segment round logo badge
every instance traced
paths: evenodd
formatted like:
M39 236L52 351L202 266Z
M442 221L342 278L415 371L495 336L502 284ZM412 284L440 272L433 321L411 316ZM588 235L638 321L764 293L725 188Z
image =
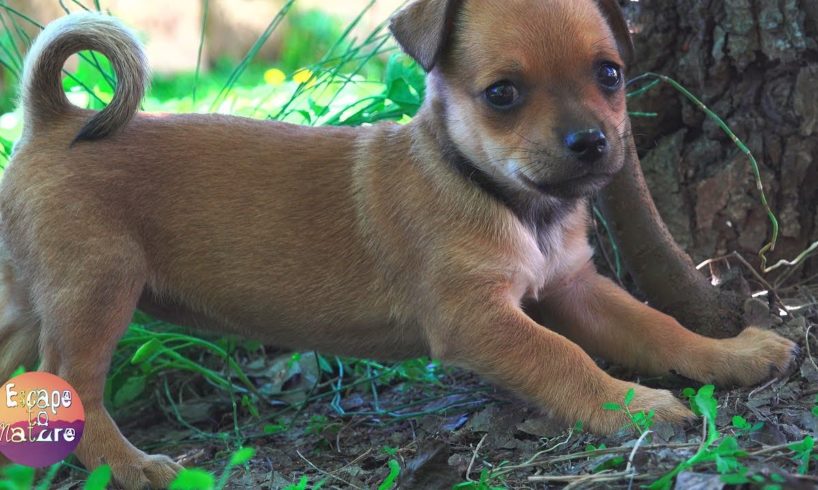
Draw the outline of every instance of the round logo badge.
M0 451L14 463L38 468L52 465L62 460L75 450L82 436L85 423L85 415L83 406L74 388L61 378L52 374L41 372L29 372L13 378L4 384L0 390Z

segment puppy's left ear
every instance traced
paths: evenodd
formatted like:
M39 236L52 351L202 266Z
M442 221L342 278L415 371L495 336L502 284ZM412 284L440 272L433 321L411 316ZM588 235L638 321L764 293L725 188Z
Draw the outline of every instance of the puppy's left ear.
M601 11L606 18L616 39L620 54L626 65L630 66L634 60L635 56L635 51L629 28L623 12L617 0L596 0Z
M436 64L450 36L453 27L455 11L461 0L415 0L399 11L390 20L390 30L404 51L419 63L425 71L430 72Z

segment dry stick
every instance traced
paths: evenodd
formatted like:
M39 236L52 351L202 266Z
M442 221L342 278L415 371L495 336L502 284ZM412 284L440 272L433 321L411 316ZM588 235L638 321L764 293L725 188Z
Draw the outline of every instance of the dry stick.
M612 473L611 475L600 477L595 476L597 475L587 475L587 478L583 480L578 480L566 486L565 490L580 488L587 488L586 483L603 483L619 481L621 478L614 476L617 473ZM631 480L655 480L659 475L647 474L645 475L633 475Z
M297 455L306 463L311 467L320 473L328 477L335 479L344 483L352 488L361 490L362 487L359 487L333 474L318 467L301 454L300 450L296 450Z
M519 469L530 467L539 464L546 465L544 464L553 465L559 463L605 455L626 453L633 449L629 447L620 447L618 448L609 448L570 454L558 456L541 461L535 462L532 464L520 465ZM696 447L700 444L694 443L675 443L671 444L655 444L642 447L646 450L671 449L691 449Z
M620 472L613 472L609 470L592 475L550 476L545 475L541 476L529 476L527 481L534 482L570 483L566 488L575 488L582 484L590 482L598 483L607 482L618 481L625 478L630 478L637 480L651 479L655 477L651 475L637 475L627 470ZM774 446L772 446L747 453L748 458L778 452L784 450L789 450L790 443ZM697 446L697 444L670 444L666 445L655 445L645 446L643 449L647 450L676 447L677 448L691 448ZM633 449L622 447L598 451L606 453L626 452L627 450L631 450L633 455ZM569 459L579 459L589 453L578 453L573 455L565 455L574 457ZM808 477L809 480L818 480L816 477ZM555 458L551 461L555 461L559 458Z
M555 476L542 475L540 476L528 476L528 482L570 483L567 488L577 488L577 486L591 482L597 483L617 481L630 476L627 472L614 472L611 470L605 470L599 473L591 475L577 475ZM646 478L646 476L636 476L640 479Z
M470 477L471 472L479 451L488 435L488 433L485 433L475 448L471 459L467 469L466 478L467 481L471 482L473 481Z
M515 470L528 468L537 465L536 458L544 454L547 454L568 443L573 435L573 427L565 440L545 450L536 453L525 462L518 465L506 466L493 473L493 476L498 476L507 474Z
M818 241L816 241L808 248L798 256L794 259L790 261L785 260L781 260L774 265L765 269L764 272L768 273L781 267L787 266L791 268L800 265L804 261L812 254L818 251Z
M752 397L756 394L768 388L777 382L782 380L783 378L777 377L779 378L774 378L770 380L764 384L752 390L747 397L749 401Z
M629 488L631 488L633 483L636 472L633 468L633 461L637 451L642 443L648 435L653 432L648 430L643 432L640 438L636 442L629 456L627 465L624 473L630 473L630 481Z
M342 467L335 471L337 473L342 471L346 469L351 466L356 464L370 454L373 450L374 449L370 448L365 451L365 452L358 456L353 460Z
M807 329L805 333L805 343L807 352L807 356L813 366L818 370L818 364L816 364L811 352L810 342L811 330L815 326L811 324Z

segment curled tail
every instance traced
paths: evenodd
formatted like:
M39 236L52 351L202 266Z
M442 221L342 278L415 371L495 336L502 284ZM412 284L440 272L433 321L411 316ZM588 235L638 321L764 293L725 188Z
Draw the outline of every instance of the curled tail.
M78 13L63 17L49 24L37 38L26 57L21 94L26 130L36 130L39 125L43 125L68 112L70 105L62 87L61 71L67 58L80 51L91 50L101 53L109 59L117 75L117 85L113 99L109 105L90 119L76 136L74 141L93 140L103 138L119 130L131 120L138 110L149 81L149 72L144 51L134 34L113 17L97 13Z

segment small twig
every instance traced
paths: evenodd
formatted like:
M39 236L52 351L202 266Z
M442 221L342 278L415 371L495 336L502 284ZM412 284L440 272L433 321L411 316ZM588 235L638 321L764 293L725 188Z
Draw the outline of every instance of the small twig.
M815 361L811 352L810 341L811 331L814 325L810 324L805 333L805 342L807 353L807 357L810 361L814 368L818 371L818 365Z
M550 465L574 460L606 455L627 453L633 449L628 447L620 447L616 448L609 448L557 456L543 461L537 462L537 464ZM643 447L646 450L671 449L692 449L699 445L695 443L676 443L672 444L655 444ZM521 467L528 467L529 465Z
M583 488L587 488L587 483L602 483L613 482L621 480L623 478L616 473L611 473L611 474L599 476L597 475L587 475L587 477L583 479L579 479L576 481L567 485L564 490ZM633 479L646 480L652 480L657 477L654 475L637 475L632 477Z
M617 481L630 475L626 472L614 472L611 470L604 471L590 475L586 474L582 475L569 475L559 476L541 475L529 476L527 481L532 482L565 483L569 483L568 488L575 488L580 484L584 484L591 481L598 483L613 481Z
M798 256L794 259L790 261L786 260L781 260L772 266L764 269L764 273L768 273L777 269L785 266L790 267L795 267L799 265L804 261L811 255L816 252L818 252L818 241L816 241L808 248Z
M370 454L373 450L374 449L370 448L365 451L365 452L358 456L353 460L337 470L336 469L336 473L344 470L351 466L356 464L360 461L362 460Z
M628 462L624 473L630 473L629 489L632 488L634 477L636 473L633 467L633 461L635 457L637 451L648 435L653 432L649 430L645 430L635 444L628 458Z
M302 454L299 450L296 450L297 455L306 463L311 467L320 473L328 477L335 479L344 483L350 487L356 489L360 489L363 487L359 487L333 474L320 468L315 465L305 457Z
M471 482L473 481L470 477L470 475L479 452L484 442L488 435L488 433L485 433L475 448L471 459L467 469L466 478L467 481Z
M792 442L779 445L766 447L755 451L750 451L747 453L748 457L758 456L772 453L777 452L783 450L789 450L789 446L793 443Z
M574 430L572 428L565 440L545 450L537 452L525 462L518 465L506 466L494 473L496 476L503 475L515 470L528 468L542 463L536 461L536 459L544 454L550 453L569 442L573 435Z
M748 394L748 400L750 399L756 394L762 391L763 391L782 379L783 378L773 378L764 384L753 390Z
M793 475L789 475L797 479L802 480L818 483L818 477L810 475L802 475L797 474Z

